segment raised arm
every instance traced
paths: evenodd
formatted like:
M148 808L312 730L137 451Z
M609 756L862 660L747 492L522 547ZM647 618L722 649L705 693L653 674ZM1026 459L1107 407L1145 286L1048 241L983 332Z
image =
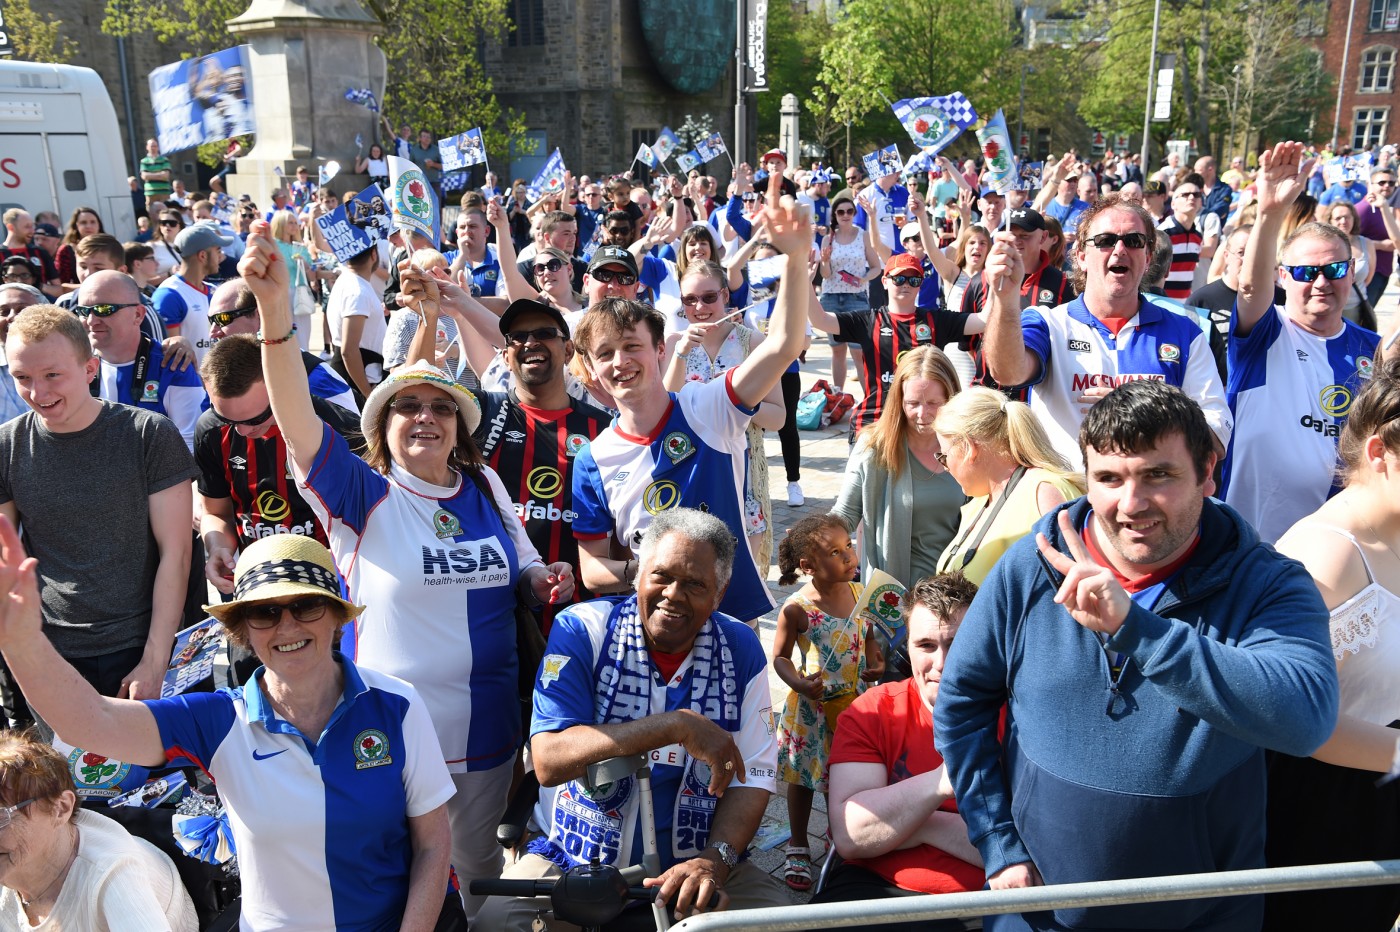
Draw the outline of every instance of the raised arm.
M1294 142L1282 142L1260 155L1260 167L1256 180L1257 219L1250 232L1239 276L1234 332L1240 336L1247 336L1273 303L1274 287L1277 275L1277 251L1278 239L1291 205L1304 190L1311 162L1303 159L1303 144Z
M540 293L519 271L517 255L510 234L508 218L497 197L493 196L487 203L486 218L496 231L497 250L502 280L505 286L507 296L512 300L540 300Z
M921 241L936 273L945 282L955 282L961 271L955 262L945 254L940 247L938 237L933 231L929 222L927 206L924 200L917 195L911 195L908 207L909 211L918 223Z
M69 744L130 763L153 767L165 763L164 751L154 716L142 702L103 697L59 655L43 632L36 560L27 557L10 517L0 515L0 650L31 707Z
M984 353L989 372L998 383L1004 385L1022 385L1033 380L1039 373L1040 359L1026 347L1020 319L1020 285L1024 275L1023 261L1012 234L1001 232L993 234L993 244L983 271L983 287L986 298L986 334L984 338Z
M308 380L294 332L289 297L288 270L266 221L256 220L253 224L239 268L240 275L253 292L258 304L262 325L260 336L265 383L276 422L298 467L309 474L321 445L324 426L313 409Z
M401 301L407 306L415 306L414 302L424 299L431 303L434 288L438 296L438 313L450 315L456 323L468 365L477 373L484 372L496 354L495 340L499 340L499 316L473 297L463 288L439 270L433 273L401 266L403 278ZM428 345L435 351L435 323L433 336ZM409 357L409 362L416 358L434 358L430 355L425 357Z
M1077 160L1073 152L1068 152L1057 161L1051 162L1045 165L1042 176L1042 187L1036 198L1033 206L1039 212L1043 213L1057 194L1059 183L1074 166Z
M802 320L811 286L805 275L813 233L811 219L790 196L779 201L781 190L779 177L775 175L770 180L768 203L763 212L770 242L785 258L784 272L780 280L767 338L737 367L731 382L732 389L742 403L755 408L779 381L784 371L797 357L804 347L805 331Z

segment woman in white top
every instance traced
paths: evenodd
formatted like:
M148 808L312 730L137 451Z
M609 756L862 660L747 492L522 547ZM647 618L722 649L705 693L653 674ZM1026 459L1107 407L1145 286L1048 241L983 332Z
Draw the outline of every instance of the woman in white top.
M158 285L171 274L174 267L182 261L180 255L174 248L175 240L186 224L182 212L173 208L160 211L157 222L157 236L150 243L158 266L156 275L150 277L150 284Z
M78 810L67 760L49 744L34 740L31 734L12 731L0 734L0 880L0 927L16 930L104 932L194 932L198 927L194 906L171 859L147 841L131 836L121 825L105 816Z
M831 206L833 232L823 240L820 254L819 269L822 279L819 301L824 309L832 313L869 310L868 286L870 281L880 276L882 269L875 249L855 223L856 205L849 196L837 197ZM844 391L847 344L838 342L833 334L830 338L832 349L832 379L834 391ZM860 349L853 343L849 348L857 372L863 364Z
M1398 362L1381 365L1353 403L1337 447L1346 481L1344 489L1298 523L1277 543L1278 551L1302 561L1312 575L1330 614L1331 639L1340 683L1339 716L1333 736L1307 760L1275 753L1270 763L1266 857L1269 867L1346 861L1400 858L1400 780L1377 787L1377 780L1392 768L1400 731L1400 575L1400 367ZM1346 929L1350 932L1388 932L1400 910L1400 887L1382 886L1299 892L1266 897L1266 928Z
M356 174L367 174L371 183L379 185L382 189L387 190L389 183L389 173L384 150L380 143L376 142L371 144L367 156L356 159Z
M378 249L372 247L357 255L341 266L328 300L326 314L333 341L332 365L359 394L361 404L383 377L383 358L381 353L387 329L387 321L381 296L369 279L379 266ZM269 339L282 336L265 334Z
M1349 290L1343 309L1344 317L1370 329L1376 329L1374 307L1368 316L1361 308L1362 298L1374 275L1376 263L1376 253L1373 241L1359 233L1359 217L1354 206L1344 201L1337 201L1328 208L1327 222L1348 236L1352 250L1354 287Z

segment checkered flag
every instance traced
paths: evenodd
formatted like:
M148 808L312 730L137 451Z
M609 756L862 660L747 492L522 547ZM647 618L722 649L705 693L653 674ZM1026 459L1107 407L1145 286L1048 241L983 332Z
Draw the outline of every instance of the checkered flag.
M960 135L962 131L977 122L978 115L967 97L958 91L941 97L927 97L903 99L892 104L893 112L916 146L932 155L936 155Z

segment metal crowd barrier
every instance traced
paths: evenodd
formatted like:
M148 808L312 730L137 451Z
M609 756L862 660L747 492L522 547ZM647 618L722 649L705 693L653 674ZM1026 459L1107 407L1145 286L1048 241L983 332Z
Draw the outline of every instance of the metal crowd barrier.
M1106 881L992 891L984 891L814 905L798 905L714 913L692 917L672 927L673 932L712 932L798 932L802 930L870 926L899 921L919 921L1054 909L1259 894L1288 891L1400 883L1400 860L1354 862Z

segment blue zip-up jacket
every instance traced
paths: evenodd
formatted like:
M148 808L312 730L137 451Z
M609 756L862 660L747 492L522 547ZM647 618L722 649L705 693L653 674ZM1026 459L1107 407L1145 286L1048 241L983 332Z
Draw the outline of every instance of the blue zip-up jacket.
M1325 605L1305 568L1266 545L1236 511L1209 498L1202 511L1200 542L1188 563L1171 579L1150 611L1136 602L1108 646L1130 658L1114 697L1107 654L1095 633L1077 624L1053 599L1062 579L1039 555L1033 533L1016 543L996 565L964 618L942 674L935 714L935 744L947 762L960 811L990 875L1009 865L1032 860L1048 884L1263 867L1266 747L1306 757L1330 736L1337 717L1338 689ZM1009 927L1043 930L1113 929L1254 932L1263 916L1261 897L1228 898L1025 914ZM1035 525L1059 550L1068 553L1058 529L1058 508ZM1082 527L1089 509L1086 498L1067 504L1075 527ZM1007 706L1005 748L997 740L997 716Z

